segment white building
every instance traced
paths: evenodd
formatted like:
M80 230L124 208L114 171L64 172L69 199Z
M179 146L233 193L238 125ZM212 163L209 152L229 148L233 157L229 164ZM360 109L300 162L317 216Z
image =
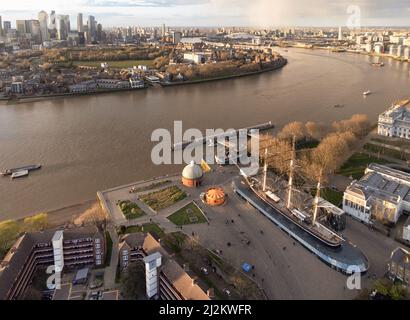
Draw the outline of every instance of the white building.
M370 224L375 220L382 220L395 224L403 213L410 213L410 174L378 164L372 164L366 169L365 176L359 181L353 181L351 185L345 190L343 201L343 209L346 213L363 222Z
M25 91L24 90L23 82L12 82L11 87L11 92L15 94L21 94Z
M403 234L402 238L405 240L409 241L410 243L410 217L405 224L403 228Z
M379 116L378 125L378 134L382 136L391 137L395 137L407 139L410 139L410 112L408 108L410 100L405 100L394 103L391 108L384 112Z
M184 60L188 61L189 62L197 64L201 64L204 62L205 58L205 54L204 53L200 53L190 52L188 53L184 53Z
M142 88L146 87L145 86L144 80L141 79L136 77L132 77L129 79L130 85L130 87L134 89Z

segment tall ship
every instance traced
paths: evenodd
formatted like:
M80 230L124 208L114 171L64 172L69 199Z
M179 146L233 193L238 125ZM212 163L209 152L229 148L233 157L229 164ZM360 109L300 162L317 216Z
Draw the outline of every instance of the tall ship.
M262 182L256 179L244 177L249 185L250 189L265 203L271 207L299 228L308 233L327 246L335 248L340 247L345 240L335 232L318 221L318 212L320 197L321 181L319 180L317 187L317 193L314 202L313 215L293 207L292 203L293 181L294 156L290 163L290 168L286 206L281 205L282 198L281 200L267 185L267 164L265 160L263 181Z

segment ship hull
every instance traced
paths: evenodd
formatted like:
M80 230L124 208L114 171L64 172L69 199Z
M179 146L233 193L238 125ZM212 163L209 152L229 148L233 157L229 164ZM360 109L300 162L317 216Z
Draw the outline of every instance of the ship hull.
M266 204L279 213L291 222L293 223L301 229L317 239L328 246L335 248L340 247L342 242L342 241L335 242L327 240L326 238L321 237L317 234L316 233L311 231L308 226L306 226L302 223L300 223L290 217L285 213L281 210L275 206L262 196L260 194L256 189L250 188L258 197L260 199Z

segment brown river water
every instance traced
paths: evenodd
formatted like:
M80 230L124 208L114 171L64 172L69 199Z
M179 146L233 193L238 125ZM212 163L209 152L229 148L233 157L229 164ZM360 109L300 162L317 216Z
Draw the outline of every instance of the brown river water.
M356 113L365 113L373 120L396 99L410 96L410 83L409 64L387 59L379 60L387 63L384 68L370 67L371 57L346 53L336 53L289 48L288 52L278 50L290 61L283 69L259 75L207 83L166 88L152 88L141 91L95 95L13 104L0 104L0 169L40 163L43 169L31 173L29 177L15 180L0 177L0 219L17 218L40 211L54 209L95 198L96 191L178 171L181 167L153 165L150 155L153 144L150 139L152 131L159 128L173 129L173 120L182 120L185 128L197 128L203 131L208 128L241 128L271 121L278 127L295 120L330 123L335 120L345 119ZM374 94L364 98L362 92L370 89ZM344 105L344 108L333 108L337 104Z

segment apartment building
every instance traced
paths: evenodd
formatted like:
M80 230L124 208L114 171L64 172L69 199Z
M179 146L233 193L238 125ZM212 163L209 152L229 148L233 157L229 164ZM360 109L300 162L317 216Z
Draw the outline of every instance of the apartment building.
M64 230L38 232L34 233L27 233L21 236L13 246L0 264L0 300L14 300L22 298L36 271L40 268L45 268L51 265L55 266L56 271L61 271L79 268L84 266L99 267L104 264L106 250L104 233L96 227L89 227L85 228L76 228Z
M213 289L205 289L200 286L195 275L189 271L187 267L182 268L151 234L144 235L140 233L138 234L130 234L123 237L120 242L119 247L119 263L122 270L125 271L129 264L139 260L144 262L146 266L147 280L147 294L148 298L167 300L208 300L213 298Z

